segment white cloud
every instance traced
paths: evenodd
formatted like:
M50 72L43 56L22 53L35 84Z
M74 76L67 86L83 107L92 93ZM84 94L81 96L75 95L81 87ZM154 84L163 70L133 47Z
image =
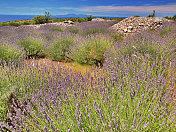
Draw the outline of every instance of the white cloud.
M36 10L47 10L44 8L31 8L29 9ZM48 8L47 7L47 9L48 9Z
M12 12L14 13L10 15L20 15L18 14L23 15L36 15L36 13L28 13L30 12L26 13L16 12ZM8 13L8 15L9 15L9 14Z
M172 4L165 5L153 6L149 5L137 6L90 6L77 8L71 7L61 7L55 8L55 7L39 8L22 7L8 7L6 8L15 9L20 9L39 10L52 9L69 10L73 10L81 12L102 12L106 13L122 11L123 12L153 12L151 11L156 10L156 12L163 13L176 13L176 3Z
M6 7L9 9L28 9L30 7Z
M60 7L56 8L52 8L54 9L58 9L69 10L79 10L79 8L66 7Z
M93 6L81 8L72 8L78 11L87 12L107 12L107 13L120 11L135 12L153 12L151 11L156 10L156 12L165 13L171 13L176 12L176 4L172 5L168 5L152 6Z
M7 7L8 9L21 10L27 9L28 10L41 10L52 9L52 7L40 8L36 7L30 8L32 7Z
M150 5L136 6L117 6L113 5L105 6L88 6L77 8L79 7L52 7L40 8L32 7L34 8L26 7L8 7L6 8L17 10L26 10L30 11L29 13L23 12L23 14L41 14L41 11L48 9L57 10L55 11L56 13L58 9L61 10L63 10L63 12L67 12L70 13L70 11L68 10L74 11L78 13L82 13L87 14L87 13L94 14L105 14L102 16L109 15L107 16L118 13L119 14L136 14L141 14L150 13L154 10L157 12L155 13L166 14L172 13L172 14L176 13L176 3L171 3L167 5L162 5L154 6Z
M152 6L152 4L144 4L144 6Z

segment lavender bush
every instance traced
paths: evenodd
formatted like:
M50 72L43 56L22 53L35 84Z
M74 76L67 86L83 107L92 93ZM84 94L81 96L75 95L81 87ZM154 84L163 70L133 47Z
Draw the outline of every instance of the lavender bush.
M55 27L50 29L51 31L64 32L64 29L60 27Z
M8 61L13 61L11 60L15 61L20 60L24 58L25 54L23 49L19 50L19 47L17 46L13 46L6 44L0 44L0 59L1 63L8 63Z
M25 48L23 49L26 51L26 55L29 56L38 56L40 53L42 49L43 45L43 44L42 40L36 38L30 37L26 37L28 38L25 38L19 41L19 45Z
M66 68L59 64L55 65L53 61L47 63L41 64L34 60L29 63L26 59L19 66L14 66L13 61L8 64L4 63L0 68L0 95L1 99L0 108L0 131L43 131L47 132L52 131L103 131L156 131L176 131L175 125L176 123L175 119L176 115L175 104L175 78L176 74L175 69L176 63L175 56L176 32L175 23L172 24L165 24L168 28L172 27L172 31L161 37L160 34L165 28L154 32L149 31L129 37L120 41L116 41L111 37L111 33L104 34L97 34L85 36L80 34L82 29L80 24L80 29L78 33L70 33L67 29L62 32L51 31L48 26L47 28L41 27L41 30L37 29L18 29L18 31L9 31L9 37L6 39L14 42L25 35L24 30L28 30L31 35L37 32L38 38L42 38L43 46L44 49L53 45L58 41L57 45L50 52L56 50L56 53L63 49L67 51L62 54L71 57L73 61L88 61L85 63L93 64L92 61L101 59L103 66L98 68L92 67L92 71L88 71L84 76L80 73L76 74L70 67ZM52 33L50 40L45 36ZM66 47L60 45L63 39ZM18 32L14 37L12 32ZM3 32L8 34L8 31Z
M79 30L81 30L77 27L69 27L71 28L67 29L69 33L70 32L75 34L79 33Z
M48 56L54 60L61 61L67 59L71 59L65 54L68 54L69 50L69 46L70 48L74 43L74 39L70 38L63 38L59 39L53 42L47 50L48 50L48 54L49 54Z
M110 48L112 44L112 40L109 39L109 38L102 35L97 35L99 36L90 36L90 38L86 40L81 42L81 41L77 44L75 46L71 47L70 52L71 52L70 55L72 58L74 60L79 63L84 64L94 64L98 66L99 65L103 65L104 58L103 56L106 50Z

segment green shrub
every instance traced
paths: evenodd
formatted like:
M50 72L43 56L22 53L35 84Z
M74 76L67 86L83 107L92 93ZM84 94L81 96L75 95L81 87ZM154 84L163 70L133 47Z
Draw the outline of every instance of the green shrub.
M69 18L70 21L75 22L77 21L77 18Z
M90 16L87 16L87 20L90 21L92 20L92 15L88 15Z
M32 23L28 22L23 22L22 25L30 25Z
M19 23L9 22L7 23L1 23L0 26L20 26L20 24Z
M36 16L33 18L34 24L42 24L46 23L46 22L43 16L39 15L40 16Z
M69 47L73 45L74 43L74 39L70 38L62 38L58 40L57 40L51 44L51 45L48 49L48 53L47 53L49 57L53 59L53 60L60 61L67 59L69 59L67 55L68 50L69 52Z
M55 24L55 22L60 22L60 20L58 19L54 19L52 20Z
M41 24L48 23L51 18L51 14L49 12L45 12L45 15L43 16L40 15L36 16L33 18L34 24Z
M43 41L39 39L31 37L26 37L28 38L23 39L18 42L19 44L20 45L25 48L23 49L26 51L26 55L30 57L35 56L42 56L43 57L42 49L43 45Z
M7 23L0 23L0 26L20 26L22 24L14 22L9 22Z
M87 21L83 18L78 18L78 22L81 23L79 22L84 22Z
M10 22L7 24L10 26L20 26L21 24L20 23Z
M135 15L134 17L141 17L139 15Z
M1 61L5 61L7 64L9 60L11 61L13 61L11 60L16 61L20 59L23 59L24 55L24 52L21 48L19 51L19 47L17 47L10 45L5 44L1 44L0 47L0 59Z
M171 17L166 16L163 18L170 19L171 19Z
M175 20L176 22L176 13L173 17L169 16L171 17L167 16L163 17L170 20Z
M104 60L104 54L107 49L112 45L112 42L110 40L106 39L103 37L93 37L91 38L85 42L80 43L76 48L72 48L71 51L71 56L73 60L81 64L86 64L95 65L99 66L100 64L102 67Z
M172 18L172 20L175 20L176 22L176 13Z
M6 23L0 23L0 26L8 26L8 24Z
M55 19L52 19L53 22L64 22L66 20L63 18L59 18Z

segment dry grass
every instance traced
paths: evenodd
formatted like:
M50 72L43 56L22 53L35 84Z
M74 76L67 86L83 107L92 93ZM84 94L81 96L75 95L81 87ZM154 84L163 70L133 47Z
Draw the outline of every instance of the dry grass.
M55 69L53 70L57 70L58 66L62 67L64 69L71 69L73 73L74 72L76 74L80 73L80 71L82 75L85 76L86 74L86 73L90 72L93 76L93 67L89 65L82 65L75 62L62 62L54 61L50 59L46 58L42 59L44 58L40 58L36 59L29 59L24 61L27 61L23 63L27 63L29 67L34 67L34 66L38 68L40 68L40 70L41 70L46 67L50 69L50 70Z
M33 21L34 20L27 19L25 20L18 20L12 21L2 22L5 23L13 22L16 23L22 23L27 22L32 23Z

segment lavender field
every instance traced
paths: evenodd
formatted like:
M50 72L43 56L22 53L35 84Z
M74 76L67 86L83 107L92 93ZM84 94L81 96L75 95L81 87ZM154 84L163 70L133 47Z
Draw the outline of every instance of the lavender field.
M99 132L120 131L124 132L137 131L149 131L172 132L176 131L176 72L176 22L164 23L163 27L157 30L151 30L126 36L122 34L116 33L108 29L118 21L104 21L102 22L88 22L76 23L72 26L67 27L53 24L46 24L39 27L35 26L21 26L17 27L11 26L0 27L0 127L0 131L55 132L63 131L64 132L77 132L81 131L88 132ZM85 67L92 67L82 72L82 68L77 74L69 65L70 62L79 64ZM45 63L38 63L38 59L45 59L50 60ZM68 63L67 68L57 61Z

